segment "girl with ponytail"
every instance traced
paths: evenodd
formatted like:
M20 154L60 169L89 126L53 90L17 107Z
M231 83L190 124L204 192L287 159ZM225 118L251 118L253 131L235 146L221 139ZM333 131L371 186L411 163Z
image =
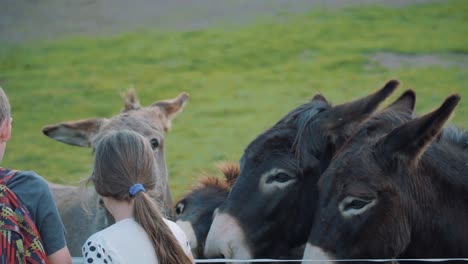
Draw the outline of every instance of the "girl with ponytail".
M102 136L98 141L95 151L95 157L93 173L90 179L94 184L97 193L103 197L104 204L115 219L116 223L103 230L96 233L89 238L82 247L84 263L134 263L143 264L147 263L172 264L189 264L193 262L188 240L182 230L174 223L162 217L155 202L150 196L151 191L155 188L156 182L155 173L156 169L152 149L149 142L142 136L132 131L113 131Z

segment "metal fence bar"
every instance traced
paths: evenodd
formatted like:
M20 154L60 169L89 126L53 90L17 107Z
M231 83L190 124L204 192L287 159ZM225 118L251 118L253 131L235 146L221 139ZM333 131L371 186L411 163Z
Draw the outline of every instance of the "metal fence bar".
M290 260L276 259L220 259L196 259L195 262L198 263L217 263L221 262L226 263L262 263L271 262L275 263L290 262L298 262L296 263L307 262L313 263L320 262L351 262L355 261L364 262L384 262L405 261L428 262L438 262L457 261L461 261L468 262L468 258L443 258L431 259L425 258L427 259L346 259L326 260L308 259L310 260L294 259Z
M271 262L275 263L290 262L295 262L299 263L304 262L308 262L312 263L319 262L327 262L324 260L301 260L297 259L291 260L267 259L245 259L247 260L239 259L196 259L195 263L246 263L246 262L253 263L262 263ZM421 259L346 259L330 260L336 262L346 262L357 261L364 262L362 261L371 262L381 262L404 261L429 262L436 262L459 261L468 262L468 258L445 258L430 259L425 258ZM82 257L72 257L73 264L85 264Z

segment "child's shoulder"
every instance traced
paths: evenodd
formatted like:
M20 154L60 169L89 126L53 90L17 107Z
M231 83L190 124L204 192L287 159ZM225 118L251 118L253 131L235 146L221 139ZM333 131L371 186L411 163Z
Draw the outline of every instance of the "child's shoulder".
M41 176L35 172L33 171L18 171L16 175L10 180L11 184L26 184L32 186L36 189L48 189L48 184L46 180Z

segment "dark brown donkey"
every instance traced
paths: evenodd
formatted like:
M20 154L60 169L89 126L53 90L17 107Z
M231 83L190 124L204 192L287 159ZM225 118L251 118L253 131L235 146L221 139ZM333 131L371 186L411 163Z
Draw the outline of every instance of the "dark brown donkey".
M172 120L184 107L188 99L188 95L184 93L180 94L176 99L158 101L147 107L141 107L132 89L125 97L125 108L123 112L109 119L105 118L96 118L78 121L66 122L45 127L42 132L51 138L64 143L84 147L93 147L93 143L100 135L112 130L133 130L147 138L154 150L154 156L158 170L155 174L157 185L154 194L155 200L159 202L162 211L167 215L172 208L172 200L168 185L168 176L165 159L165 150L164 133L170 130ZM108 226L114 222L105 209L100 206L100 200L92 189L88 189L51 184L51 188L57 203L58 208L67 231L67 240L72 256L81 256L81 246L90 235Z
M445 134L443 141L439 136L443 126L460 100L458 95L450 96L438 110L421 117L412 119L415 97L413 92L409 91L401 96L398 101L363 124L356 133L336 155L318 182L319 200L315 220L303 259L430 258L468 258L468 230L465 225L468 221L468 152L447 139L454 138Z
M386 97L390 95L398 85L398 81L390 81L378 92L353 102L333 107L320 95L315 96L311 101L293 110L272 127L260 135L248 145L240 161L241 171L225 202L220 206L206 240L205 257L222 257L240 259L263 258L300 258L312 224L314 211L309 209L315 206L317 197L316 183L321 173L328 165L334 152L352 132L355 126L370 115Z
M188 193L181 198L176 204L175 208L176 218L176 223L183 229L189 240L194 258L203 258L203 253L206 237L213 220L213 213L227 197L231 187L235 181L239 173L239 164L236 162L223 162L218 165L219 171L225 176L225 181L215 176L205 177L198 180L198 184Z

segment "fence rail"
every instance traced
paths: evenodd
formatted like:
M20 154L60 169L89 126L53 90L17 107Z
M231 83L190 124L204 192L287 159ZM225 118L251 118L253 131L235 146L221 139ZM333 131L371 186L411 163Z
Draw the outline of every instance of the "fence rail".
M299 259L291 260L267 259L251 259L247 260L235 259L196 259L194 263L247 263L245 262L252 263L272 263L295 262L299 263L304 262L315 263L320 262L324 262L324 260L297 260ZM378 262L395 262L406 261L429 262L436 262L459 261L468 262L468 258L445 258L430 259L425 258L421 259L347 259L331 260L334 262L345 262L358 261L373 262L371 263ZM73 257L73 264L85 264L83 258Z

